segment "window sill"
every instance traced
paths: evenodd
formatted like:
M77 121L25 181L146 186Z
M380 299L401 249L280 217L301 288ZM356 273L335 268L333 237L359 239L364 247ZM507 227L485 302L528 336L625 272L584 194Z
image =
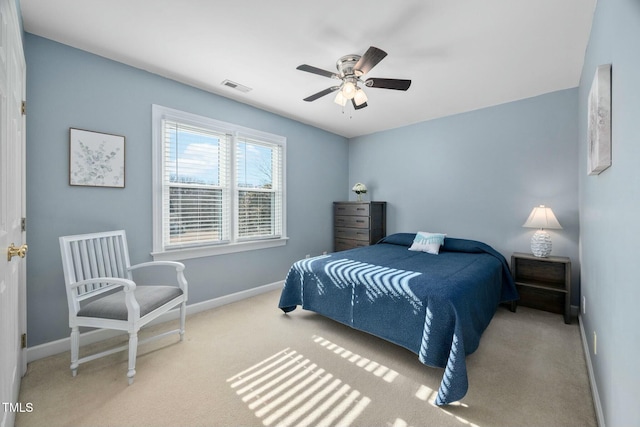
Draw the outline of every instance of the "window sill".
M176 261L204 257L235 253L282 246L286 245L288 237L284 237L279 239L274 239L246 242L235 243L213 246L180 249L156 252L150 253L153 257L154 261L164 261L169 260Z

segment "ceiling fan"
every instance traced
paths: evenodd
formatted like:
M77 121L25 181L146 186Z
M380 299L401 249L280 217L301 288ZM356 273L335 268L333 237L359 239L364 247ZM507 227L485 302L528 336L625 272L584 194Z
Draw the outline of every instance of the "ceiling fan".
M362 56L354 54L343 56L336 63L337 73L332 72L305 64L298 66L297 69L342 81L339 85L333 86L307 97L304 101L310 102L338 90L334 102L344 107L350 99L355 110L361 109L367 106L367 97L362 88L357 85L361 83L367 87L407 91L411 84L411 80L382 78L369 78L362 81L362 77L387 56L386 52L372 45Z

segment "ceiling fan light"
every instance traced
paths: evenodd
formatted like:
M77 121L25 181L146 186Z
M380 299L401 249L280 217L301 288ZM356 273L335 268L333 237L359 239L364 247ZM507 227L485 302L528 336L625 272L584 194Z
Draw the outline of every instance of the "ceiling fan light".
M347 99L353 99L356 94L357 88L357 87L353 82L349 81L348 81L343 84L341 91L342 95Z
M358 87L354 97L354 101L356 106L359 106L367 102L368 99L365 93L362 89L359 88Z
M342 106L343 107L345 106L348 100L347 98L343 96L342 91L338 91L336 96L334 100L335 103Z

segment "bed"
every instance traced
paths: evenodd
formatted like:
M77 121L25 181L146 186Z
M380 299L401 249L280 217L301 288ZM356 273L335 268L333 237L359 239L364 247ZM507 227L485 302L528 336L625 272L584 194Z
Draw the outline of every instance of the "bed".
M417 235L413 233L398 233L386 237L374 245L301 260L294 263L287 274L278 307L286 313L293 311L298 306L404 347L415 353L423 364L445 369L436 400L436 405L445 405L462 399L468 390L468 382L465 356L476 351L483 332L489 324L500 303L519 299L507 262L503 256L488 245L477 241L446 237L437 255L418 251L408 250Z

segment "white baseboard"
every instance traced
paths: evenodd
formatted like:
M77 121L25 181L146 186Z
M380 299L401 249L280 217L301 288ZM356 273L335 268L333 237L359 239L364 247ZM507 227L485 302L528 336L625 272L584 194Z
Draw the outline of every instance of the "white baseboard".
M193 314L238 301L264 293L282 288L284 281L281 281L269 284L227 295L187 306L187 315ZM70 350L70 337L65 338L31 347L28 347L26 351L27 363L43 358L68 351ZM105 340L115 336L122 335L123 331L100 329L87 332L81 334L80 339L81 345L89 344ZM168 312L151 322L149 325L157 324L179 318L179 310L177 308Z
M598 425L600 427L605 427L605 422L596 382L592 364L589 346L583 325L581 314L578 318L585 357L587 366L589 379Z

